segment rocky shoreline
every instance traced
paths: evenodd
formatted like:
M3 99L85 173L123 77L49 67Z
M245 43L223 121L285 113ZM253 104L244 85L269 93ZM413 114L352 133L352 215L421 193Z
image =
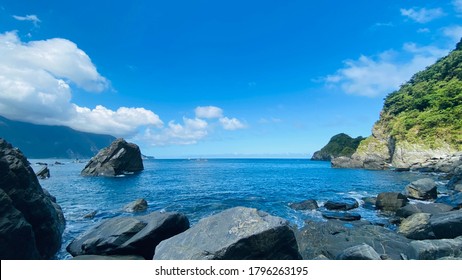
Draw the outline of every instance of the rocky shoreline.
M66 249L76 260L118 259L135 260L146 259L163 260L260 259L300 259L313 260L322 259L395 260L418 259L462 259L462 156L454 156L449 159L439 160L435 159L422 165L418 172L434 172L434 179L423 179L411 182L398 193L381 193L374 197L365 197L361 201L341 196L319 205L316 200L310 199L287 205L296 211L315 211L321 213L324 221L307 220L300 229L284 219L253 208L235 207L205 218L191 226L187 216L177 212L157 212L138 214L147 211L147 202L140 198L122 209L129 215L107 219L73 240ZM28 182L46 207L42 211L27 205L23 211L26 221L14 218L19 214L13 209L2 207L1 211L2 223L0 227L1 234L8 237L9 243L0 242L2 259L51 259L61 244L61 237L64 227L64 218L58 204L48 192L42 189L24 156L2 139L0 165L12 169L3 173L2 183L9 181L14 188L1 190L14 198L21 183ZM50 221L38 223L46 226L35 229L28 219L27 208L35 209L34 213L46 213L53 208ZM359 207L375 210L389 221L380 224L368 221L353 210ZM37 231L26 237L12 230L20 226ZM48 235L42 238L38 232L48 230ZM33 249L34 242L42 244L39 249ZM22 248L19 244L30 245Z

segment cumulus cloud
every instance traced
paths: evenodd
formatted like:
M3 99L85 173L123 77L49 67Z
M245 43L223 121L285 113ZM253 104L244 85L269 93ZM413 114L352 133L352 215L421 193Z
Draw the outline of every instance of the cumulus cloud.
M31 15L21 16L13 15L13 18L20 21L28 21L32 22L36 27L41 21L38 17L37 15Z
M409 18L416 22L421 23L427 23L436 19L444 16L445 15L444 11L440 8L431 9L421 8L416 8L406 9L402 8L401 10L400 8L401 15Z
M225 130L236 130L240 129L245 128L245 125L238 120L239 119L233 118L223 117L219 119L219 121L220 123Z
M197 118L204 118L208 119L219 118L223 116L223 111L221 108L214 106L199 106L195 108L195 114Z
M145 130L144 134L136 138L149 143L154 146L179 145L187 145L196 144L200 140L204 138L208 135L208 123L205 121L197 118L193 119L183 117L183 124L176 123L175 121L169 121L168 126L160 130L156 130L149 128Z
M88 56L72 42L67 40L58 38L41 41L22 42L14 31L0 34L0 111L2 115L10 119L49 125L65 125L78 130L96 133L106 133L117 136L126 136L134 134L140 126L151 125L158 127L162 127L162 122L156 114L143 108L120 108L114 111L102 106L97 106L93 109L82 107L71 102L73 85L87 91L101 92L109 88L109 83L106 78L100 75Z
M382 96L399 88L399 86L411 78L413 74L424 69L424 68L433 63L439 58L448 53L448 50L441 49L431 46L420 47L412 43L403 44L402 50L398 51L386 51L374 57L361 55L358 60L347 60L344 62L345 66L332 75L327 76L325 80L328 86L339 86L345 93L371 97Z

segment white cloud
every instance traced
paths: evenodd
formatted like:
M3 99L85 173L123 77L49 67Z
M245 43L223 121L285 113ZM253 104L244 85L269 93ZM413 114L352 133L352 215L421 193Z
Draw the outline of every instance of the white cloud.
M37 15L31 15L21 16L13 15L13 18L20 21L31 21L36 27L41 21Z
M444 16L445 15L444 11L440 8L431 9L421 8L412 8L410 9L400 9L401 15L409 18L419 23L427 23L431 21Z
M348 60L344 62L345 66L334 74L330 75L325 78L326 84L330 86L340 86L343 91L349 94L372 97L378 96L382 96L399 88L399 86L411 78L417 72L422 70L433 63L439 58L445 55L449 51L430 46L419 47L412 43L408 43L403 45L402 51L389 51L383 52L375 57L370 57L362 55L356 60Z
M150 125L158 127L162 126L162 122L156 114L143 108L120 108L114 111L98 105L93 109L82 107L71 102L72 96L72 87L76 86L89 91L100 92L109 88L109 82L99 74L88 56L72 42L60 38L41 41L21 42L15 32L7 32L0 35L0 109L1 115L14 120L19 120L38 124L57 125L65 125L78 130L96 133L106 133L117 136L126 136L135 134L140 126Z
M200 140L204 138L208 135L208 123L205 121L197 118L193 119L183 117L183 124L179 124L173 121L169 122L167 127L160 130L146 129L143 135L137 137L137 139L142 141L147 142L154 146L177 145L187 145L196 144Z
M199 106L195 108L195 114L197 118L204 118L208 119L219 118L223 116L223 111L221 108L214 106Z
M454 44L459 42L461 40L462 36L462 26L460 25L457 25L453 26L445 27L443 30L444 35L452 39Z
M452 5L453 3L454 8L457 13L462 14L462 0L453 0Z
M239 119L233 118L223 117L219 119L219 121L224 129L227 130L235 130L245 128L245 125L238 120Z
M430 33L430 29L428 28L420 28L416 31L419 33Z

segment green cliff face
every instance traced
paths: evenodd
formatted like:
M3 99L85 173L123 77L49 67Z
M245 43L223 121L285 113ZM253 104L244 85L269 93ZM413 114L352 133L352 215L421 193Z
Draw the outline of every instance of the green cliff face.
M333 158L341 156L351 156L356 150L360 142L366 138L361 137L353 138L346 134L341 133L332 137L326 146L324 146L321 150L314 153L312 159L313 160L320 160L329 161Z
M430 158L447 156L457 151L462 151L462 41L457 44L456 49L423 71L416 74L398 90L390 94L386 97L379 121L374 125L373 135L361 143L353 157L360 161L369 154L377 152L382 155L388 151L388 157L382 156L384 163L390 163L396 167L408 167L414 164L420 163Z

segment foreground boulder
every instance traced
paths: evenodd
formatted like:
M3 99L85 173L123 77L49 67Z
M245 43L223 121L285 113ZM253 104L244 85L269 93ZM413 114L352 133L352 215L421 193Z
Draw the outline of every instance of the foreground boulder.
M242 207L235 207L201 220L192 228L182 233L160 243L157 247L155 252L154 259L163 260L221 260L232 259L237 260L256 259L260 260L267 259L300 259L297 245L294 234L287 221L281 218L272 216L267 213L254 209Z
M377 197L376 204L376 208L380 210L395 212L400 208L404 206L408 203L408 201L407 197L400 193L388 192L384 192L386 193L380 193Z
M412 253L410 257L413 259L422 260L436 260L442 258L458 258L462 257L462 237L454 239L428 240L416 241L411 242L410 245L412 249Z
M24 155L4 140L0 138L0 259L51 259L61 247L62 235L65 225L65 221L61 208L55 203L56 199L42 189L35 174Z
M382 259L406 259L411 253L410 240L401 235L380 226L371 225L361 222L355 222L348 224L344 222L335 221L321 222L309 221L303 228L296 232L297 240L302 258L310 260L315 259L318 255L323 255L330 259L335 259L343 253L348 248L360 245L366 244L370 246L379 254Z
M110 177L130 173L142 171L144 168L141 153L139 148L136 144L128 143L123 139L119 138L114 141L110 146L103 149L94 157L89 162L82 171L80 175L87 176L106 176Z
M453 211L445 213L437 214L433 215L430 219L430 224L431 228L437 239L450 238L454 238L462 235L462 210L456 210L458 211Z
M324 205L325 208L329 210L339 210L346 211L360 207L359 206L359 204L355 199L351 198L342 198L344 199L334 200L328 200Z
M406 186L405 190L406 194L409 198L412 198L420 200L425 200L436 199L437 197L437 185L434 180L433 180L429 178L424 178L426 179L421 179L413 182L407 186Z
M418 240L431 239L435 238L430 225L430 220L431 214L425 213L416 213L402 221L399 227L398 232L399 233L410 239Z
M118 217L107 220L96 227L88 231L81 236L75 239L68 245L67 250L72 256L83 255L138 255L142 256L146 259L152 259L155 248L160 242L184 231L189 228L189 221L183 214L177 213L168 213L154 212L148 215L133 217Z

